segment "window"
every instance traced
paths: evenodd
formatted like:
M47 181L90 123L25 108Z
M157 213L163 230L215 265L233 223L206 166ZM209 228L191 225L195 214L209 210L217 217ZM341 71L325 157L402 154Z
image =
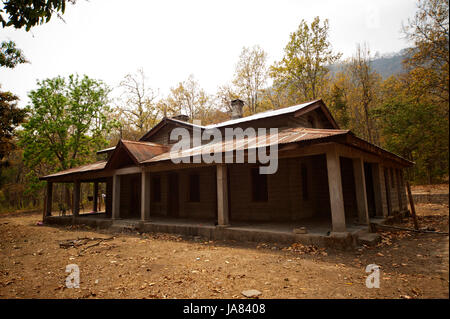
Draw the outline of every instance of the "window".
M199 202L200 200L200 179L198 174L191 174L189 177L189 201L192 202Z
M301 164L301 173L302 191L302 196L303 200L307 200L309 199L308 184L308 174L307 167L305 164Z
M259 168L252 168L251 171L252 186L252 190L253 200L256 201L267 201L268 199L267 178L267 174L260 174L259 172Z
M161 202L161 180L160 176L156 176L152 178L152 183L151 187L152 195L152 201L157 202Z

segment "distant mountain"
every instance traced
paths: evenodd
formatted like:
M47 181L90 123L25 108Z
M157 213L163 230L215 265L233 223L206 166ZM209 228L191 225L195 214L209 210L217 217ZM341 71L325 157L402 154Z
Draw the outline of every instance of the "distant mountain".
M406 50L402 50L398 52L379 55L375 55L372 61L372 68L385 79L394 74L398 74L404 71L402 62L406 56ZM340 62L339 64L335 64L330 66L331 73L334 74L340 71L345 64Z

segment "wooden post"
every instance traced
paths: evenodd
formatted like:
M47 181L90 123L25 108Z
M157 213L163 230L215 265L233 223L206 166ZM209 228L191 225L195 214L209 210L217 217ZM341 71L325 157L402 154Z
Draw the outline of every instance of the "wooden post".
M47 181L46 196L45 206L45 210L44 217L47 216L51 216L52 212L52 199L53 183L49 181Z
M364 169L364 163L362 158L353 158L353 168L354 172L355 186L357 206L358 212L359 222L365 224L369 224L369 219L367 199L366 189L366 185Z
M228 198L228 187L227 168L226 164L217 164L216 168L217 190L217 201L218 223L219 226L224 226L229 225L229 221Z
M96 181L94 182L93 199L93 210L94 212L98 212L98 182Z
M112 206L112 220L120 218L120 175L114 175L113 177Z
M142 171L141 176L141 220L144 221L149 221L150 219L150 200L151 202L150 193L151 184L150 181L150 173Z
M408 181L406 181L406 185L408 194L409 201L411 209L411 214L413 218L414 225L414 229L419 230L418 220L417 219L414 203L411 191L410 185Z
M74 206L73 214L74 216L78 216L80 211L80 187L80 181L75 181L74 186L74 190L73 201L74 199L73 208Z
M332 222L332 228L333 232L345 232L346 230L344 203L342 187L341 173L340 166L340 161L335 147L326 152L327 167L328 179Z

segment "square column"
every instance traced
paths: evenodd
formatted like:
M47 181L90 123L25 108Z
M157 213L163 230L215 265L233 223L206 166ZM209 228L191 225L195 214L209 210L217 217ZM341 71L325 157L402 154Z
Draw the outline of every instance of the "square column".
M75 181L74 183L73 204L74 209L73 210L73 215L75 216L79 216L80 206L80 181Z
M355 186L357 205L358 212L359 222L365 224L369 224L369 219L367 199L366 186L364 167L364 163L362 158L353 158L353 166L355 182Z
M229 218L228 195L228 187L227 168L226 164L218 164L216 167L217 191L217 201L218 223L219 226L225 226L229 225Z
M346 228L345 215L343 194L340 164L339 156L334 146L326 154L327 168L329 189L332 220L332 232L346 232Z
M112 220L120 218L120 189L121 179L120 175L114 175L113 178L112 200Z
M94 212L98 212L98 182L94 182L93 199L93 210Z
M52 210L52 199L53 183L49 181L47 181L46 198L45 205L45 209L44 216L51 216Z
M141 176L141 220L144 221L149 221L150 219L150 212L151 192L150 194L151 184L150 173L142 171Z

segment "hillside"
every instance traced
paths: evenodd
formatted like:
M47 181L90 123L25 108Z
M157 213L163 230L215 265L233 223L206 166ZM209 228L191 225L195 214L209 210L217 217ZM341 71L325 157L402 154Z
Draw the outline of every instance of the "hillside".
M402 73L403 67L402 62L406 55L405 49L400 51L394 53L384 54L380 56L376 56L372 61L372 66L375 71L381 75L384 79L394 74ZM342 63L338 63L340 64L335 64L330 67L331 71L333 74L339 71L346 64Z

